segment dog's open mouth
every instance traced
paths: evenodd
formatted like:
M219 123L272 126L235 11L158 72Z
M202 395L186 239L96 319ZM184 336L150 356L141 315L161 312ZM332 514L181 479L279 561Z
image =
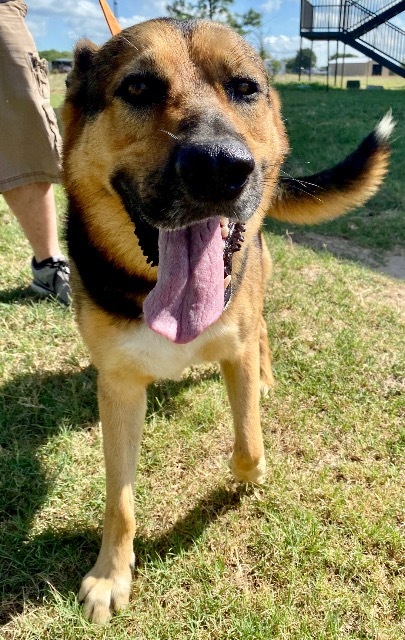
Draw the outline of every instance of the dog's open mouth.
M183 344L193 340L218 319L229 302L232 292L232 254L240 248L245 228L243 224L231 222L226 218L214 217L178 230L159 230L159 262L157 283L144 302L143 308L145 321L149 328L176 343Z
M243 223L231 221L228 217L221 217L222 211L218 210L218 215L171 229L156 225L156 211L160 212L166 224L169 216L164 216L157 202L145 210L134 182L121 170L112 177L111 184L121 199L128 214L135 226L135 235L148 264L159 267L157 283L144 300L143 307L144 318L148 327L175 343L184 344L192 341L219 318L231 299L232 291L232 255L241 248L245 227ZM205 211L201 205L196 212L201 218ZM190 207L185 210L190 217L194 210Z

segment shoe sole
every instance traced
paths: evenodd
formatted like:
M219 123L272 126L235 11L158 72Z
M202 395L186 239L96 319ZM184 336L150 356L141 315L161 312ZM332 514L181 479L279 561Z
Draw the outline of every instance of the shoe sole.
M59 302L67 306L70 304L63 300L58 294L51 290L45 287L34 282L32 282L30 286L31 290L41 297L46 298L46 297L55 299Z

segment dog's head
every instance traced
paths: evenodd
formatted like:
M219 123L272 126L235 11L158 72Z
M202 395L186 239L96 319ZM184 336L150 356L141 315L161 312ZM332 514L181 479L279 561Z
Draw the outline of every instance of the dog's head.
M243 223L254 214L264 197L268 197L287 147L276 94L270 90L264 66L259 56L242 38L226 27L207 21L183 22L159 18L122 31L99 49L87 41L81 41L76 48L74 70L69 78L65 114L67 129L66 147L68 156L72 138L81 150L81 157L92 158L92 167L75 160L75 166L82 180L117 192L135 223L140 218L156 228L177 229L211 216L221 216Z
M231 297L232 253L239 248L244 223L251 220L247 234L255 235L267 210L277 182L279 167L288 148L276 93L269 88L266 72L260 57L244 40L228 28L209 21L182 22L159 18L120 32L99 49L87 41L81 41L76 49L74 68L68 80L68 91L63 115L65 124L65 182L71 201L75 201L100 251L127 273L142 274L148 284L157 275L146 265L159 266L158 282L143 304L144 319L152 329L178 342L188 342L218 319ZM135 225L137 244L127 238L130 223ZM79 258L70 241L70 254L77 264ZM85 263L81 271L84 279L90 267Z

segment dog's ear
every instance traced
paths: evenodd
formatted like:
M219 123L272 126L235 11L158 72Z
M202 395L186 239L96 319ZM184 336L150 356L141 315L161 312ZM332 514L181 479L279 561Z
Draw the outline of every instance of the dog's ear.
M370 197L376 193L387 172L390 150L388 142L395 125L390 111L385 116L352 154L340 163L329 169L316 174L299 178L283 178L280 182L276 196L268 213L269 217L285 222L297 224L314 224L333 219L366 202Z
M75 94L92 65L95 53L98 51L98 46L86 38L82 38L77 44L73 53L73 66L72 70L68 75L66 79L66 86L70 97Z
M82 39L75 46L73 68L67 77L66 84L67 89L64 104L61 111L61 115L64 132L64 144L67 148L72 140L74 140L78 132L82 127L88 115L96 112L95 104L99 107L102 101L95 99L96 92L94 84L95 83L93 70L98 47L90 41L86 39Z
M86 116L92 116L101 110L103 106L103 100L99 95L94 71L95 61L99 47L89 40L84 38L77 43L74 51L73 68L66 80L66 93L65 106L69 105L77 112L75 117Z
M74 68L77 69L78 73L84 73L91 67L95 53L98 51L99 47L88 39L84 38L79 40L75 48L74 53Z

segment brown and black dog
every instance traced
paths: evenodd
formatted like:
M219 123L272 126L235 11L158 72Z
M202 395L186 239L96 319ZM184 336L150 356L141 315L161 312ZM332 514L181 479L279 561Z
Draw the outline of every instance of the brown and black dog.
M259 395L273 383L266 326L262 313L266 281L270 271L270 258L260 231L265 215L294 222L311 223L333 218L360 204L375 193L386 171L388 156L387 140L393 125L387 115L352 155L334 168L307 178L307 193L293 180L279 180L279 170L288 149L277 93L270 86L260 57L244 40L228 28L212 22L157 19L121 31L100 48L85 40L78 43L63 112L65 128L64 174L69 203L67 232L78 326L98 371L98 395L103 434L107 481L105 524L101 549L96 564L84 578L79 595L88 618L101 624L129 601L135 525L132 488L145 415L147 386L155 380L168 378L177 379L190 364L219 360L226 385L234 420L235 440L230 466L236 480L261 483L265 476L265 460L259 413Z

